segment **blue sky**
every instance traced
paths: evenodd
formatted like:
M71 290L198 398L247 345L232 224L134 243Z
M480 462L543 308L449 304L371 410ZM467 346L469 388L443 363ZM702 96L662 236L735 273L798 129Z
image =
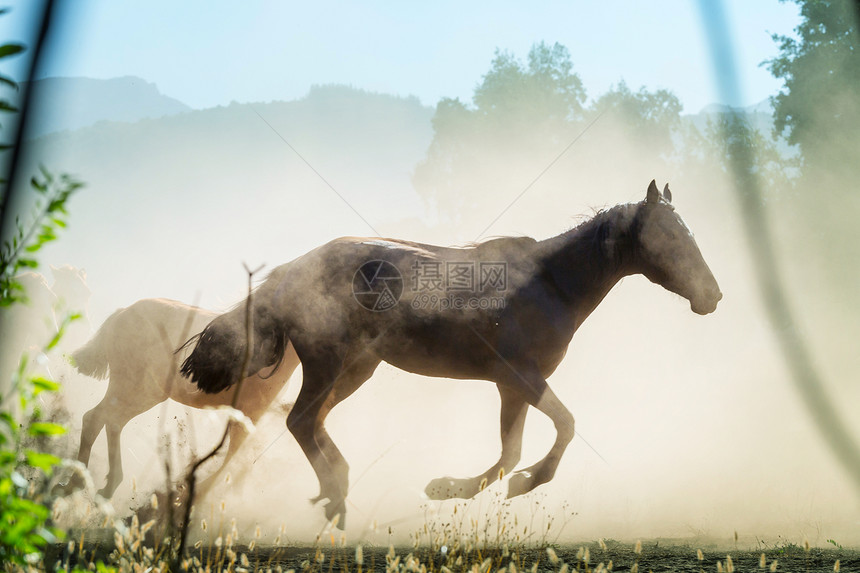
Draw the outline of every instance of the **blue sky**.
M395 2L280 2L272 0L250 0L240 3L156 0L145 1L65 0L59 14L51 60L44 75L106 78L134 74L157 84L161 91L197 109L248 101L288 100L303 96L312 84L339 83L379 92L416 96L431 106L444 96L469 100L476 84L488 69L496 47L524 57L532 44L541 41L563 43L570 51L575 71L581 76L590 96L597 96L622 79L632 88L669 89L681 99L685 112L695 112L719 99L705 38L703 21L698 2L677 0L519 3L507 1L462 3L446 0L429 3ZM790 34L799 21L797 5L770 0L728 0L724 5L740 68L743 100L727 103L751 105L777 92L780 85L760 63L778 53L770 33ZM5 39L21 39L28 12L37 3L32 0L12 1L13 13L0 19L0 31Z

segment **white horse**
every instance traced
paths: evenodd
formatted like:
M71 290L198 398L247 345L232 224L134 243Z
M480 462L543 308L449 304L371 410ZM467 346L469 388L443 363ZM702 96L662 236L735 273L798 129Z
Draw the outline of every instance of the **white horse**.
M198 333L215 317L216 313L166 299L144 299L112 314L88 343L73 353L71 357L80 373L102 379L110 374L108 390L101 402L84 415L78 461L88 464L93 443L102 429L106 427L109 456L109 468L106 485L98 493L107 498L111 497L123 479L120 440L121 430L133 418L169 398L179 403L198 408L231 404L234 392L230 389L214 394L204 393L188 380L179 375L178 366L191 351L193 346L176 350L192 335ZM255 423L259 419L286 384L299 363L296 353L290 346L283 359L271 369L248 378L242 387L236 407ZM248 435L242 424L231 424L228 449L222 466L199 486L201 494L208 490Z

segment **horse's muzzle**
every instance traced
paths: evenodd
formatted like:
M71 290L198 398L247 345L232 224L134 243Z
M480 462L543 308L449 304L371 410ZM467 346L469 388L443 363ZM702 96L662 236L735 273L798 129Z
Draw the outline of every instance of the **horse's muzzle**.
M717 288L715 291L690 302L691 310L695 313L701 315L706 315L715 311L720 300L722 299L723 295Z

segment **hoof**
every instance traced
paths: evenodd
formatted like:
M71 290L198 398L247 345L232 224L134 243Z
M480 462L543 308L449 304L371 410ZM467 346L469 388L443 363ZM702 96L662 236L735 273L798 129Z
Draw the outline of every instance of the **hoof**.
M58 482L51 490L51 494L54 496L60 496L62 497L70 495L78 491L85 490L86 488L86 483L83 477L78 473L74 473L65 481Z
M530 472L524 471L513 473L508 482L508 491L507 498L509 499L526 493L530 491L534 488L534 482L533 477Z
M447 477L433 479L425 488L425 493L429 499L436 500L459 499L467 499L472 497L478 492L474 491L474 487L466 487L471 485L471 480L466 480Z
M346 513L345 500L338 501L340 502L331 501L325 505L325 515L327 519L335 525L338 529L343 530L345 529L345 523Z

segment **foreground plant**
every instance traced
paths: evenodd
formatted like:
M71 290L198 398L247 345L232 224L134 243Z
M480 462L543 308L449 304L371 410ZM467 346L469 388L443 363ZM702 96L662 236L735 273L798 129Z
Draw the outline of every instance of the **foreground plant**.
M63 532L50 524L51 519L49 481L60 458L43 450L39 445L44 439L63 434L66 430L60 425L43 420L37 397L44 392L55 392L60 388L56 382L31 372L30 357L25 352L8 380L0 380L0 563L33 565L41 562L45 546L63 539ZM37 268L36 254L47 244L57 239L57 232L66 226L67 200L83 185L67 175L55 176L42 167L40 174L31 178L29 187L34 193L34 205L29 219L23 222L17 216L14 220L14 229L10 234L3 230L4 239L0 251L0 312L6 313L12 305L25 303L27 294L18 278L20 271ZM47 353L57 346L68 324L78 316L73 315L63 319L56 333L42 347L41 352ZM0 221L8 221L10 183L4 177L0 182L2 186ZM25 50L21 44L6 44L0 47L0 59L15 55ZM0 100L0 112L17 113L18 109L6 100ZM0 75L0 83L17 89L17 83Z

